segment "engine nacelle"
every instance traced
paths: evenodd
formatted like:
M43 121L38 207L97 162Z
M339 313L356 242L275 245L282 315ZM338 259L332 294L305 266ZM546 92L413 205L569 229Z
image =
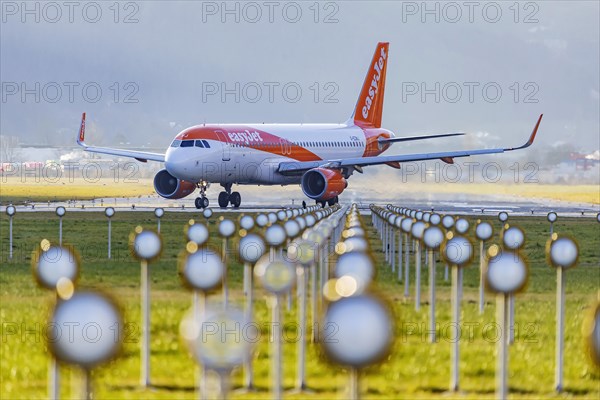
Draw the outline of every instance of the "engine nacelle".
M301 186L304 193L309 198L320 201L328 200L334 198L343 192L343 191L347 186L347 182L340 171L324 168L314 168L304 173L301 182Z
M169 173L166 169L162 169L155 175L154 184L155 191L162 197L169 199L179 199L187 196L195 191L196 187L194 183L176 178Z

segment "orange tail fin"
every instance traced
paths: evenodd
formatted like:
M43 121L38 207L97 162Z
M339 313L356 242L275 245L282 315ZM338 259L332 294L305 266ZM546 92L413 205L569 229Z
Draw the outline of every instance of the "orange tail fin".
M354 113L354 123L359 126L364 127L381 127L387 63L389 42L380 42L377 46L363 85Z

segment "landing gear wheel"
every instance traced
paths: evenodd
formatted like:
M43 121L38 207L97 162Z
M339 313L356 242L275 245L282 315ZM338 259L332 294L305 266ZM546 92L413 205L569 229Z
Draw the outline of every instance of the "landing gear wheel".
M317 205L318 204L322 207L320 208L325 208L327 204L327 201L317 201Z
M224 192L220 192L218 198L218 203L221 208L226 208L228 204L230 199L230 195L227 192L223 191Z
M229 200L231 204L234 208L239 208L239 207L241 203L241 196L239 192L232 192L230 196L229 194Z
M336 198L334 198L327 200L328 207L329 205L330 207L334 205L336 202Z
M197 209L201 209L206 208L209 206L209 199L203 196L201 197L197 197L195 200L195 206Z
M200 197L196 197L196 200L194 200L194 205L199 209L208 207L208 199L204 196Z

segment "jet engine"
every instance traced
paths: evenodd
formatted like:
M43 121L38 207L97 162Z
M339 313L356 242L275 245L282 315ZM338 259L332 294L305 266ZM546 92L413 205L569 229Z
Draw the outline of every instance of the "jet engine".
M154 184L155 191L162 197L169 199L180 199L194 192L196 188L196 184L176 178L169 173L166 169L162 169L155 175Z
M336 170L325 168L316 168L306 171L302 177L301 184L302 189L305 195L310 198L319 201L324 201L334 198L343 192L343 191L347 186L347 182L340 170Z

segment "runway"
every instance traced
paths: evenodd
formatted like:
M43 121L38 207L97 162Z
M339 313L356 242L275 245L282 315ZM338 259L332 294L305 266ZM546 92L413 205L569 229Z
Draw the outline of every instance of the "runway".
M359 199L341 199L341 203L358 203L361 213L370 214L369 204L392 204L397 206L449 214L464 215L495 215L502 211L517 216L542 216L552 211L566 217L595 217L600 211L600 205L574 203L544 199L537 199L507 198L507 196L497 199L490 196L460 196L446 194L440 195L438 201L432 199L438 195L432 195L427 198L414 198L409 195L400 199L365 198ZM154 196L146 196L133 198L105 198L101 199L54 202L30 202L26 204L16 206L17 212L44 212L53 211L59 206L64 206L68 212L99 212L110 206L117 212L132 211L149 212L160 206L168 212L176 212L199 213L194 204L194 197L177 200L169 200ZM302 199L286 199L276 204L271 198L263 201L247 201L238 209L229 208L223 209L212 205L217 201L211 201L211 209L216 213L230 212L239 213L249 213L268 212L286 208L295 208L302 207ZM2 205L0 212L5 212L6 205ZM314 204L311 200L305 199L308 205Z

